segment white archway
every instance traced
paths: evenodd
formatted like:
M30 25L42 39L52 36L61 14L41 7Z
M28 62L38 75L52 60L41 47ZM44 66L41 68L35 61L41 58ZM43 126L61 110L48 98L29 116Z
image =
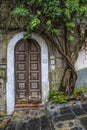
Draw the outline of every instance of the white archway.
M14 84L15 80L14 67L14 50L15 46L20 39L23 39L24 32L22 32L18 34L13 37L10 41L8 45L7 52L7 83L6 87L7 99L7 114L10 115L12 114L15 108L15 88ZM47 101L49 92L49 86L48 71L48 48L46 43L44 39L38 35L34 33L32 33L31 38L37 41L41 48L41 68L42 76L41 74L42 82L42 104L43 104Z

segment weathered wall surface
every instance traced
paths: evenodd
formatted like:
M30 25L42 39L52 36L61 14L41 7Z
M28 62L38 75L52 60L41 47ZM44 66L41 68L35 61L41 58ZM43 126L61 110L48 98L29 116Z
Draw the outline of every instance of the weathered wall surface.
M7 48L6 50L7 46L7 42L6 35L2 35L0 32L0 114L2 115L4 110L5 113L5 107L6 109L5 105L6 107L6 58Z
M9 40L13 37L16 32L12 32L8 34L4 34L0 33L0 115L5 114L6 110L6 88L7 74L7 48Z
M76 62L75 67L77 71L78 79L77 77L76 87L87 87L87 52L86 47L84 50L80 52L78 58Z
M64 69L64 64L63 60L61 56L57 51L53 45L49 47L49 75L50 89L53 90L58 90L58 88L60 85L64 70L63 67Z
M5 35L1 35L0 33L0 111L6 111L6 88L7 76L6 78L7 74L7 48L8 44L11 39L12 38L13 38L15 34L20 33L18 32L11 32ZM48 46L49 55L48 59L49 57L49 83L50 89L54 89L52 90L56 89L57 90L60 84L63 73L64 64L63 60L61 56L56 50L54 46L52 45L53 46Z
M11 32L8 34L4 35L0 34L0 113L3 109L3 111L6 111L6 86L7 76L6 78L7 72L7 48L8 44L11 39L12 38L13 38L15 34L20 33L18 32ZM51 46L48 46L49 55L48 59L49 57L49 83L50 89L55 90L57 90L61 82L61 81L64 71L65 64L63 59L59 53L57 51L53 45L49 45ZM87 78L86 80L87 74L87 59L86 50L85 50L81 52L80 51L78 59L75 65L76 70L77 68L78 78L76 83L76 87L87 87Z
M5 112L6 108L6 86L7 76L6 78L7 72L6 74L7 70L7 48L8 44L11 39L16 34L20 32L10 32L9 34L5 35L0 34L0 110L4 110ZM65 64L62 57L61 56L57 51L53 45L49 45L51 46L48 46L49 54L49 83L50 89L55 90L57 90L59 86L60 85L64 70ZM87 57L86 50L79 52L79 54L78 59L75 65L76 70L77 68L78 78L76 83L76 87L87 87L87 78L86 80L87 74Z
M77 73L78 77L76 84L76 87L82 87L87 88L87 68L82 68L84 69L80 69Z

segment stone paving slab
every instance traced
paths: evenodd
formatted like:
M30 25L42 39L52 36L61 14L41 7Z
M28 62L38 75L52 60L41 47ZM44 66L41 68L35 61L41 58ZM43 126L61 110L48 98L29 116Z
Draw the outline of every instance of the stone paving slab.
M30 108L26 110L18 110L14 112L12 116L8 117L6 121L3 117L3 119L1 119L0 126L0 130L51 130L49 119L47 115L47 113L44 107L40 108L42 107L32 107L34 108Z
M16 110L13 114L12 116L8 116L0 117L0 130L87 130L87 103L84 103L78 102L74 104L67 103L65 104L56 104L52 102L48 102L45 107L33 107L28 109L22 110Z
M57 104L50 102L46 105L46 108L50 119L50 121L52 125L52 129L55 130L87 130L87 108L86 110L87 106L87 103L80 104L82 103L80 102L78 102L74 104Z
M83 125L86 130L87 130L87 116L85 117L80 118L80 121L82 125Z

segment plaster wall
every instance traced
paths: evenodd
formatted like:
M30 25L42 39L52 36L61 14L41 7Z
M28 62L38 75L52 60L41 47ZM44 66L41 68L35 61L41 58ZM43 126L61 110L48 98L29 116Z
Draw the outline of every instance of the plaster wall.
M77 77L76 87L86 87L87 89L87 56L85 48L83 51L79 52L79 55L77 60L75 64L75 67L77 71L78 79Z

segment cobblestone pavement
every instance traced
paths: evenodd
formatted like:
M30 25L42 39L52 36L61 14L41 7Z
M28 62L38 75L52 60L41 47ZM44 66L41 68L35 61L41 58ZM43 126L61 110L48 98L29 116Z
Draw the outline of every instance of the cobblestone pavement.
M50 125L50 124L46 111L44 107L31 107L28 109L22 110L18 110L14 112L12 116L8 116L2 117L0 119L0 130L51 130Z
M68 103L64 104L56 104L52 102L50 102L45 105L47 106L41 107L31 107L28 109L20 110L16 110L13 114L12 116L4 116L0 117L0 130L87 130L87 103L85 103L77 102L72 104Z
M51 102L47 104L47 108L46 106L49 116L49 117L51 124L52 130L87 130L87 103L75 102L77 103L72 104L68 103L70 104L56 104Z

